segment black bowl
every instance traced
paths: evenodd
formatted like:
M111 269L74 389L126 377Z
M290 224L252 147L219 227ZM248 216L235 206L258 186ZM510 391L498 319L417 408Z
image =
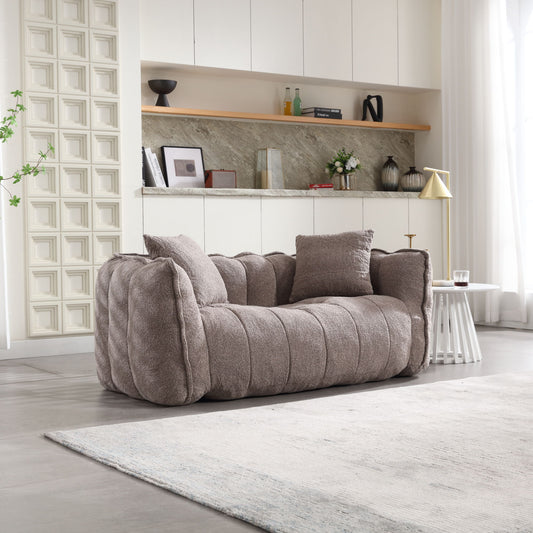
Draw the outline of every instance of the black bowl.
M148 80L148 84L151 90L159 95L158 100L157 98L156 106L163 106L168 107L169 103L166 95L172 92L175 88L177 84L177 81L173 80L157 79L152 80Z

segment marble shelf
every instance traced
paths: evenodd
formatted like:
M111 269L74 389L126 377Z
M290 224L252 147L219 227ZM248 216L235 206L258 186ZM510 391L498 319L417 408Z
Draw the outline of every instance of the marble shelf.
M173 188L151 187L142 187L142 194L152 196L156 195L167 196L211 196L234 197L329 197L345 198L349 197L356 198L417 198L419 193L415 192L364 191L360 190L341 191L328 189L316 190L278 189L251 189L237 188L233 189L187 188Z

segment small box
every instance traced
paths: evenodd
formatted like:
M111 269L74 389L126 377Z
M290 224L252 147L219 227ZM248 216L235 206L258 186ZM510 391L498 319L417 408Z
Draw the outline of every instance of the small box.
M209 170L205 172L206 179L205 188L236 188L236 171L230 170Z

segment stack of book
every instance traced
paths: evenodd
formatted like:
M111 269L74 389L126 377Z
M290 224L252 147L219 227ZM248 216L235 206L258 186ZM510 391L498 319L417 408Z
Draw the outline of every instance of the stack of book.
M320 183L318 184L311 184L310 183L309 188L313 190L320 189L331 189L334 187L332 183Z
M309 116L319 118L323 118L342 119L342 114L341 109L336 108L316 107L308 107L303 109L302 110L302 116Z
M143 161L143 185L149 187L167 187L167 185L163 175L157 158L150 148L146 148L142 147Z

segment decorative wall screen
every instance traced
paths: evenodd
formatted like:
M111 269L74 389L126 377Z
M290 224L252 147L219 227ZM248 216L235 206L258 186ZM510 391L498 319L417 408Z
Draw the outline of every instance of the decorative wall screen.
M24 132L25 160L34 163L40 149L46 151L48 142L55 146L55 154L46 161L46 173L27 179L24 194L27 236L27 258L28 330L30 336L92 333L93 329L94 282L99 266L121 247L120 132L117 1L113 0L23 0L24 81L25 113Z

